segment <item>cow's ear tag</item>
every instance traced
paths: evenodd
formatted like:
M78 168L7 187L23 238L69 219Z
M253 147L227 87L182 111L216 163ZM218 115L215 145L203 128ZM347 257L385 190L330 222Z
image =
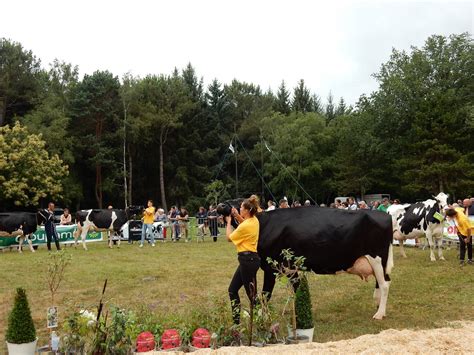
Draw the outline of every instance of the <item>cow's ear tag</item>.
M444 220L444 216L438 212L435 212L433 216L436 219L440 221L440 222Z

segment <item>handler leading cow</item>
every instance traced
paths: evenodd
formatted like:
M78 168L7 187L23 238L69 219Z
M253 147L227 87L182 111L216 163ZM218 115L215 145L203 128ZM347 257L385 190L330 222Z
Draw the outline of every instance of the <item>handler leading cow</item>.
M264 272L264 279L263 292L271 296L275 283L274 271L266 261L268 257L281 262L281 250L290 248L296 255L305 257L305 266L317 274L335 274L342 271L358 275L363 279L367 280L367 276L374 275L376 279L376 287L374 294L378 304L378 309L373 318L381 320L385 315L390 283L389 275L393 266L392 241L392 224L390 216L384 212L363 210L353 211L312 207L305 208L283 209L257 214L260 226L257 250L261 260L261 267ZM239 199L219 204L218 213L228 216L231 212L232 207L239 208Z

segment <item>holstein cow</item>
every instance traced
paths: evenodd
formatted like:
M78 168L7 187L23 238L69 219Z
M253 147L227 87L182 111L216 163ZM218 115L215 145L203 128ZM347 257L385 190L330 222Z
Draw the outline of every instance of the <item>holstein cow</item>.
M120 228L134 215L140 212L144 208L132 206L124 210L122 209L101 209L81 210L76 213L76 217L77 229L74 234L75 246L77 246L77 242L79 235L81 236L83 247L87 251L87 247L85 242L87 234L91 229L94 230L116 232L120 232Z
M439 219L435 218L436 212L440 213L447 204L448 195L442 192L433 198L425 201L412 204L398 205L393 205L389 207L387 212L392 216L393 234L394 239L399 241L400 247L400 251L403 257L406 257L403 246L404 240L417 238L426 235L430 248L430 255L431 261L436 261L434 250L436 242L438 249L438 256L440 260L445 260L443 256L442 249L443 225Z
M376 288L373 293L378 305L378 309L373 318L381 320L385 315L390 282L389 275L393 266L392 241L392 226L390 217L385 213L377 211L368 211L362 210L354 211L313 207L282 209L256 214L260 224L259 238L257 250L261 260L261 267L264 272L264 279L263 292L271 296L275 283L274 271L266 261L268 257L283 262L281 254L283 249L291 249L295 255L305 257L305 266L317 274L335 274L341 272L346 272L357 275L366 280L370 275L374 275L376 279ZM238 208L239 200L233 200L219 204L218 213L228 216L232 207Z
M37 230L37 217L36 213L24 212L8 212L6 213L0 213L0 237L11 236L19 236L19 245L18 249L21 254L22 250L22 246L24 239L26 239L32 252L36 252L33 247L32 242L28 237Z

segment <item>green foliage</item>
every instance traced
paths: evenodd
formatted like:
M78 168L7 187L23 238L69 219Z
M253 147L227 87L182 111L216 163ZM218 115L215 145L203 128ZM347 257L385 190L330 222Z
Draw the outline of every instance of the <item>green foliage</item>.
M8 319L8 326L5 338L7 342L15 344L29 343L35 341L36 337L36 332L28 302L25 290L22 288L17 288L13 308Z
M60 198L63 191L62 180L68 173L68 166L63 164L63 161L56 155L50 155L45 148L45 143L40 135L32 134L23 126L17 121L13 127L7 126L0 127L0 202L4 204L12 203L17 206L37 206L41 199L48 197L54 199Z
M298 329L309 329L314 327L313 319L312 314L312 310L311 297L307 277L303 276L300 281L298 288L296 292L295 299L296 321Z

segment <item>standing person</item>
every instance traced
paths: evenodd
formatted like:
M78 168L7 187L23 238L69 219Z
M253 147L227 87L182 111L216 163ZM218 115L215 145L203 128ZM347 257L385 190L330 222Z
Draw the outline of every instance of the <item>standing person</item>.
M270 211L275 210L276 207L275 206L272 200L268 200L267 203L267 207L266 211Z
M467 247L468 259L467 263L472 265L472 230L469 219L467 217L461 209L457 210L453 208L448 208L446 211L446 215L449 219L453 220L457 228L460 245L460 266L464 266L464 262L466 250L466 245Z
M165 243L166 235L166 227L167 217L162 208L160 206L155 214L154 218L154 222L156 222L160 223L160 227L158 233L158 238L163 240L161 241Z
M48 208L40 211L40 213L44 220L46 239L47 237L47 245L48 251L51 251L51 241L54 240L57 251L61 250L59 243L59 239L54 222L54 214L55 204L49 201Z
M388 212L387 211L390 206L389 199L387 198L383 198L382 203L377 208L377 210L384 212Z
M204 207L200 206L199 209L198 213L196 215L197 222L198 226L198 230L197 241L199 241L199 237L203 242L204 240L204 236L206 235L205 228L205 224L207 220L207 212Z
M177 218L179 225L180 232L180 236L184 236L182 235L184 234L186 244L188 241L189 230L188 228L189 216L188 212L185 207L181 207L179 213L177 214Z
M355 198L353 197L349 197L347 201L348 201L348 210L357 210L358 208L357 203L356 205Z
M141 243L139 247L142 248L145 240L145 235L147 234L152 237L151 238L151 243L152 247L155 247L154 236L152 230L155 212L155 207L153 207L153 201L149 199L147 203L147 207L144 211L143 222L141 237Z
M279 208L290 208L288 204L288 201L285 199L281 199L279 202Z
M60 220L60 225L71 225L72 223L72 218L68 208L64 208L63 214L61 215Z
M171 224L171 238L173 242L179 240L180 233L179 232L179 227L177 219L177 216L178 212L176 206L172 206L169 213L168 218Z
M214 205L210 205L209 207L208 216L210 235L213 239L214 242L217 242L217 238L219 233L218 228L218 219L219 215L218 214L215 206Z
M226 236L228 241L234 243L237 249L239 266L237 267L228 289L232 310L232 315L234 324L240 324L240 302L239 291L243 285L249 299L252 304L255 302L255 298L257 287L257 283L256 274L260 265L260 259L257 253L257 248L259 233L259 222L255 215L259 208L258 198L253 194L249 199L245 199L240 206L240 215L234 207L232 210L232 216L226 216ZM233 217L239 220L243 220L233 232L231 222Z

